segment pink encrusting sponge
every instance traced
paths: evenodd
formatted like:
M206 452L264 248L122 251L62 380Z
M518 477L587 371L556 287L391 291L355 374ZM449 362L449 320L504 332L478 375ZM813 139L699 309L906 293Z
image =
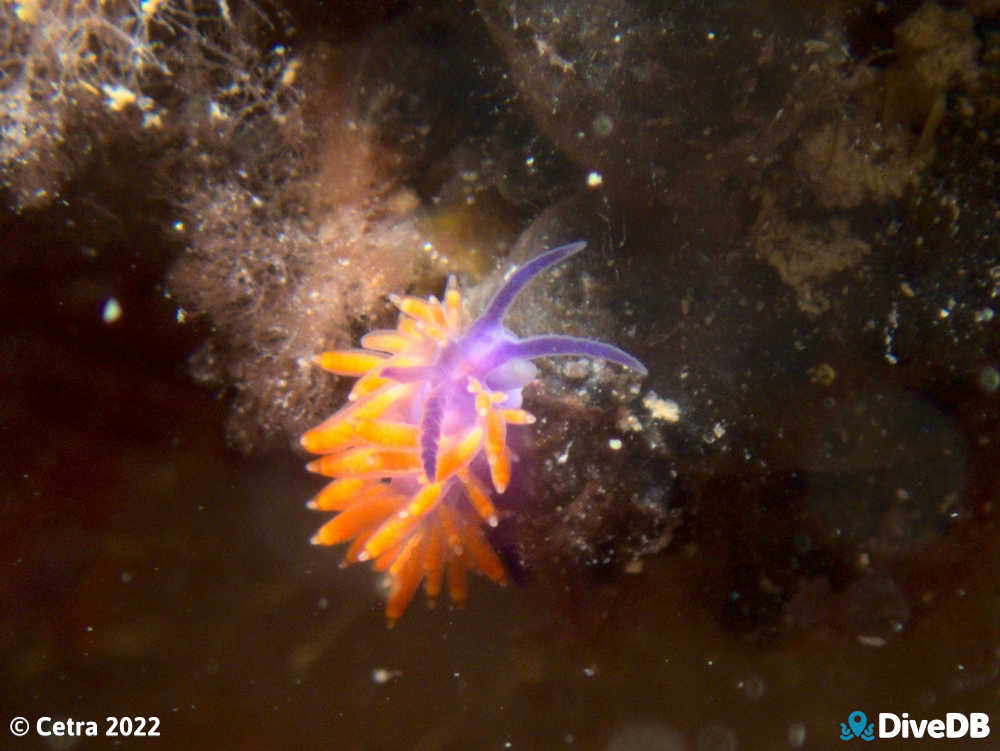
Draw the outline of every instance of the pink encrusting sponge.
M396 329L372 331L361 338L362 349L329 351L317 357L318 365L335 374L359 378L342 409L300 438L306 451L322 455L307 465L308 470L334 479L308 504L313 509L339 512L314 535L313 544L332 545L350 541L343 564L372 560L376 570L387 572L389 583L386 616L392 623L402 615L421 582L432 605L441 591L445 571L451 600L460 605L468 598L467 571L474 571L502 584L506 579L504 567L485 535L481 525L497 526L498 515L491 496L505 492L512 474L512 458L507 443L508 426L531 425L536 419L522 408L522 388L536 376L531 359L548 356L587 356L611 360L645 375L646 369L636 358L614 346L578 337L543 335L520 339L502 326L503 317L519 292L540 272L582 250L584 241L548 250L512 273L479 318L466 327L462 319L462 300L453 276L448 281L443 302L435 298L392 297L401 314Z

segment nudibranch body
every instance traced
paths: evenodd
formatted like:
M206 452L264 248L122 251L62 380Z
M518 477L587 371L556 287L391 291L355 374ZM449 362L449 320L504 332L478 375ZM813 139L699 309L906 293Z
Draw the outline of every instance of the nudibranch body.
M392 623L402 615L422 580L430 604L439 596L446 571L450 599L460 606L468 595L466 572L476 572L502 584L506 578L505 569L483 532L483 524L495 527L499 520L492 496L505 492L511 476L513 458L507 443L507 427L532 424L535 418L522 408L522 389L537 373L531 359L570 355L603 358L644 374L646 369L636 358L612 345L570 336L546 335L519 339L501 324L507 309L529 281L545 269L582 250L584 241L546 251L512 273L478 319L464 326L461 299L454 277L449 278L443 301L434 298L392 297L400 312L397 329L372 331L361 338L361 349L329 351L316 358L319 366L338 375L358 377L345 406L300 438L305 450L322 456L306 465L309 470L334 479L309 504L312 509L339 512L314 535L313 544L332 545L351 541L342 565L372 559L376 570L387 572L389 587L386 616Z

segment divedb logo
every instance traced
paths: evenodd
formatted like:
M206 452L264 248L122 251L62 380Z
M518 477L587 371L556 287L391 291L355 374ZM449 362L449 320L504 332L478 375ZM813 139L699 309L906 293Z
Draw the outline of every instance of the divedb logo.
M872 741L876 739L921 739L925 738L940 739L954 739L963 738L980 739L987 738L990 734L989 715L985 713L964 713L948 712L944 718L926 719L912 719L906 711L900 715L886 712L878 713L876 734L876 722L870 722L864 712L856 710L850 713L846 722L840 722L840 739L846 741L858 739L865 741Z

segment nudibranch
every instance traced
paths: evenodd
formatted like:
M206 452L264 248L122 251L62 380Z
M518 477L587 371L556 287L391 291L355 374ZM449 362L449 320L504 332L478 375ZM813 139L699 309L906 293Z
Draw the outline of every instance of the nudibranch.
M520 291L543 270L583 250L584 241L549 250L512 272L478 319L465 326L461 298L454 276L448 280L443 298L391 297L400 312L396 330L374 330L361 338L361 349L329 351L317 356L318 366L337 375L358 377L344 407L300 438L307 452L322 455L307 465L308 470L333 479L309 504L310 509L339 512L314 535L313 544L334 545L350 541L342 565L371 560L376 570L387 573L388 597L385 613L391 624L402 615L422 581L429 604L434 605L446 573L450 598L459 606L468 595L467 572L475 572L504 585L507 573L482 528L497 526L499 515L492 499L508 488L514 458L508 446L508 427L532 424L536 419L522 408L522 389L537 372L530 360L551 356L582 356L606 359L645 375L647 369L633 356L610 344L570 336L544 335L519 339L503 326L504 315Z

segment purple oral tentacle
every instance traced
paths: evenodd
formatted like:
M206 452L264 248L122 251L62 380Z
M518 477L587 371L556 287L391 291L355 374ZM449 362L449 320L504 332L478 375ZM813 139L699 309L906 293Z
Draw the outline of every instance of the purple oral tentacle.
M521 290L536 276L548 267L577 253L586 246L586 242L580 241L564 245L543 253L515 271L497 292L482 314L465 335L473 338L485 332L498 329L507 310Z
M583 356L603 359L620 364L642 375L647 375L647 368L635 357L613 345L580 337L553 335L542 335L519 340L502 342L493 351L491 359L495 367L515 358L528 359L549 356Z

